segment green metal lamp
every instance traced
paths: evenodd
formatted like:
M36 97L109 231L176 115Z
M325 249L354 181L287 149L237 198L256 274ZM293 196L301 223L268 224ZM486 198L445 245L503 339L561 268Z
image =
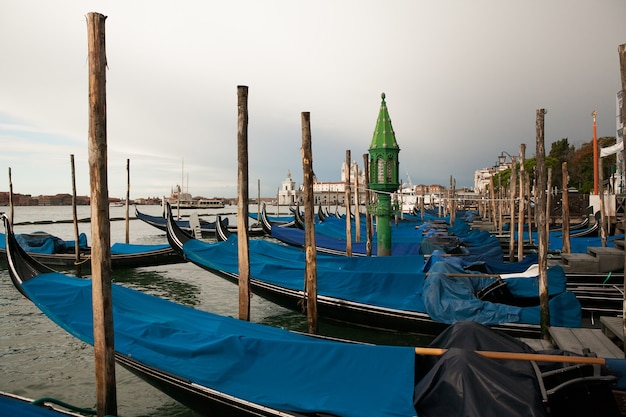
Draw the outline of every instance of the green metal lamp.
M391 201L391 194L397 191L399 184L399 164L398 157L400 149L397 143L385 100L385 93L381 93L382 100L375 129L369 151L369 188L377 192L378 202L369 207L370 212L377 216L377 256L391 256L391 218L397 208L392 208Z

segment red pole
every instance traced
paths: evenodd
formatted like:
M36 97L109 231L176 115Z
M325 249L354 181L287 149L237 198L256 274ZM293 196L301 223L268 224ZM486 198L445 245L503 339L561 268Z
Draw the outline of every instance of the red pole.
M596 112L595 109L592 113L593 121L593 141L594 173L594 195L598 195L599 172L598 171L598 145L597 141L596 120Z

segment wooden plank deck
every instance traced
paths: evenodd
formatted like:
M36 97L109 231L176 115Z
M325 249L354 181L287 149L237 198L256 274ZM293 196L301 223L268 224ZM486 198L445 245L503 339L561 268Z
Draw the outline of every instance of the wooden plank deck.
M551 341L546 340L542 339L524 338L520 338L521 341L525 343L529 346L535 351L550 350L554 349L554 346Z
M582 354L584 349L587 348L601 358L624 358L624 352L614 343L610 339L601 329L579 328L550 327L550 335L555 346L561 349Z
M604 316L600 317L601 327L602 330L609 338L618 340L623 343L624 339L624 330L623 332L624 320L620 317L615 317Z

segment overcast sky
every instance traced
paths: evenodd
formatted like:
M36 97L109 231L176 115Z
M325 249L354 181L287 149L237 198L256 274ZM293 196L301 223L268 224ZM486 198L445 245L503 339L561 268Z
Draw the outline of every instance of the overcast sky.
M0 191L8 191L8 167L12 168L13 192L32 195L71 193L70 154L75 154L78 195L89 195L87 136L89 120L88 110L87 13L96 12L106 16L108 185L110 197L126 196L126 159L131 164L131 198L168 195L173 185L182 183L195 196L236 196L237 190L237 85L249 86L249 177L251 197L256 197L259 179L263 196L273 196L289 171L298 184L302 183L301 112L311 112L313 168L320 181L338 181L347 149L360 166L371 142L383 91L400 149L400 177L415 184L448 184L451 174L459 187L473 185L474 170L493 165L502 151L517 155L521 143L527 144L527 158L535 154L535 110L546 107L545 131L546 147L564 137L577 147L593 138L591 111L597 110L598 137L616 135L616 94L620 87L618 45L626 43L626 0L425 1L417 0L371 1L367 0L193 1L66 0L62 1L2 0L0 7Z

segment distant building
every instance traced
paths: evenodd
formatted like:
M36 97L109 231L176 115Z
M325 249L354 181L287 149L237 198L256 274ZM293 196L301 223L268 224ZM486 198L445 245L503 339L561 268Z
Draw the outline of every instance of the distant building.
M348 176L347 164L344 160L341 167L341 181L318 181L316 177L313 178L313 191L314 205L345 205L346 180ZM289 172L287 178L281 182L281 187L278 192L278 201L280 205L290 205L303 204L303 185L297 187L295 182L292 178ZM365 172L358 169L358 166L354 160L351 164L350 176L351 194L351 204L354 204L354 173L358 171L359 195L360 204L366 203L365 194L368 184L368 179ZM436 192L442 187L438 185L427 186Z
M475 171L474 178L474 192L479 194L486 191L490 182L490 178L496 174L512 167L512 162L506 162L503 158L499 158L499 161L496 166L492 167L479 169Z
M314 205L345 205L345 183L348 176L347 165L344 161L341 168L341 181L333 182L326 182L318 181L316 177L313 178L313 189ZM303 204L303 186L297 187L289 172L287 177L282 183L278 193L278 201L280 205L290 205ZM365 174L362 170L358 172L360 192L360 200L362 204L365 200L364 193L366 186L363 185L365 181ZM351 163L351 190L354 194L354 173L358 168L356 162Z
M68 194L59 194L48 196L38 196L34 197L30 195L17 194L13 194L13 198L12 201L14 206L51 206L72 205L72 196ZM10 204L9 197L9 192L0 192L0 206L7 206ZM76 205L89 205L90 199L86 196L76 196Z
M278 201L279 205L294 205L299 202L300 198L300 190L296 189L296 184L291 177L291 173L289 171L286 179L282 181L281 187L278 192Z
M482 193L486 191L490 182L491 177L495 174L496 170L492 167L493 168L484 168L475 170L474 177L474 191L477 193Z

